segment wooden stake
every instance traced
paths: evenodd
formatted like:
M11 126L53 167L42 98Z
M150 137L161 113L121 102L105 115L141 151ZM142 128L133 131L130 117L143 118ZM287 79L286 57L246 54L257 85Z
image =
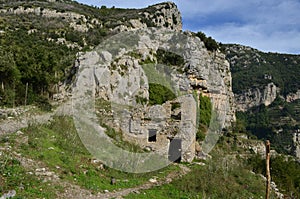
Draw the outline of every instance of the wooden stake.
M13 108L15 108L15 101L16 93L15 86L15 82L13 82Z
M270 185L271 181L270 170L270 142L268 139L266 142L266 199L269 199L270 197Z
M25 103L24 103L26 107L27 103L28 89L28 82L26 83L25 94Z

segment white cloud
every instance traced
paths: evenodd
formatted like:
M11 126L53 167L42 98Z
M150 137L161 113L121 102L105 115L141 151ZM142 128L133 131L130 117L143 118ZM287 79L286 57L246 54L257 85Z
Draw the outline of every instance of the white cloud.
M253 47L266 52L272 52L291 53L300 54L300 46L299 48L300 40L300 33L294 30L288 31L282 30L274 31L268 34L264 32L260 26L248 25L238 26L234 24L224 24L226 25L215 27L210 27L203 30L206 34L211 35L218 41L220 41L223 43L236 43L245 45Z
M226 43L238 43L254 47L264 51L293 53L300 54L300 2L297 0L288 0L284 1L278 0L257 0L239 1L244 4L234 1L226 1L227 5L223 7L225 1L216 0L213 5L206 10L202 9L198 10L196 9L202 3L195 3L193 8L194 12L190 12L188 17L184 17L184 19L188 19L186 26L194 31L202 31L219 41ZM197 21L197 19L206 21Z

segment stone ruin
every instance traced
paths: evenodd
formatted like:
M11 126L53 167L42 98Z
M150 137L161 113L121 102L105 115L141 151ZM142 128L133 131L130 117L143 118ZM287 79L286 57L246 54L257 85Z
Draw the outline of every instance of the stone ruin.
M170 161L179 161L190 162L194 159L195 153L196 131L196 115L197 105L193 97L191 94L182 96L172 101L168 101L162 105L144 106L137 108L131 112L123 110L122 117L114 117L114 123L118 124L123 133L124 139L128 141L136 144L147 150L156 152L160 154L168 157Z
M80 56L79 77L75 86L79 91L91 87L90 92L95 94L95 96L111 104L111 110L100 111L103 118L107 115L112 118L105 124L121 131L125 140L136 144L145 149L161 154L173 161L193 161L197 144L196 139L196 118L199 101L195 100L192 94L203 94L211 98L214 109L222 116L221 128L229 126L235 119L235 110L233 104L233 94L231 88L231 79L229 65L220 52L211 53L206 50L203 43L198 39L188 34L170 32L160 29L148 29L142 31L130 32L119 35L97 47L94 51L88 52ZM157 64L157 49L162 48L169 51L171 47L180 52L186 63L180 68L170 68L170 73L168 77L161 75L155 80L151 80L154 74L160 73L157 69L151 69L151 63ZM160 84L159 79L166 78L177 95L177 99L167 101L161 105L148 106L142 103L138 103L137 97L148 102L149 98L149 83ZM144 68L149 68L153 71L147 74ZM175 38L183 40L181 46ZM150 64L146 64L146 60L150 60ZM122 48L118 45L122 42Z

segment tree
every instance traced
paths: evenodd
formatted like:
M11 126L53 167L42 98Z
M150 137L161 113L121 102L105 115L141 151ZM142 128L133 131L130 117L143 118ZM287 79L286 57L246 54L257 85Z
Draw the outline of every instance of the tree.
M20 79L21 75L20 72L17 67L13 57L12 53L8 52L0 51L0 58L1 56L0 63L0 70L1 84L4 84L4 88L6 86L10 86L17 83Z
M204 43L206 48L210 51L214 51L218 49L219 47L218 43L211 37L208 37L204 34L206 33L201 32L197 32L195 35L201 39L201 41L205 42Z
M11 106L15 106L16 97L16 93L15 91L16 87L20 80L21 75L20 72L17 67L12 54L10 52L0 51L0 57L3 59L0 59L0 73L1 81L0 79L1 84L0 99L0 104L5 104Z

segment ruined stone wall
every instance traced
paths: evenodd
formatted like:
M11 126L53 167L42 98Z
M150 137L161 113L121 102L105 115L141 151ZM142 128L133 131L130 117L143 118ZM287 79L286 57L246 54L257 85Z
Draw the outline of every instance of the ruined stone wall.
M190 162L194 159L195 155L195 149L196 135L197 127L196 129L197 119L197 104L193 96L191 94L186 96L181 97L179 101L181 102L181 114L180 129L179 133L175 137L181 138L182 142L182 153L183 151L182 157L183 161Z

